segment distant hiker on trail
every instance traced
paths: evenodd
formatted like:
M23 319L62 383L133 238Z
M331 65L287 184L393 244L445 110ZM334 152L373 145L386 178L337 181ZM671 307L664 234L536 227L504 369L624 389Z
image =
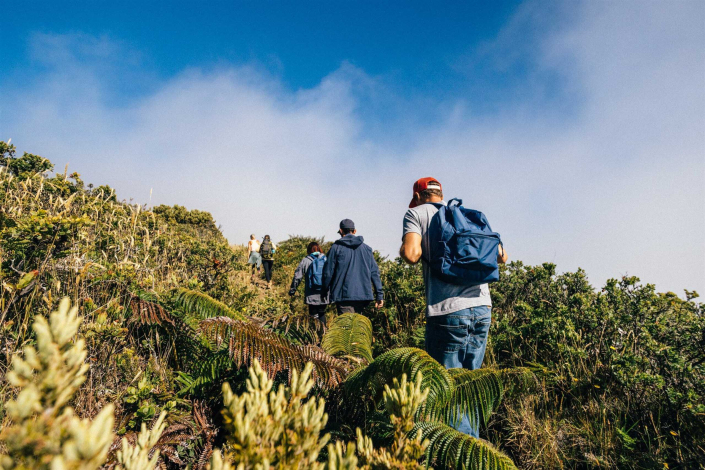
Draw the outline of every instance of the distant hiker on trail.
M266 282L267 280L267 289L271 289L271 284L272 274L274 259L274 254L276 250L276 246L274 244L271 240L269 235L265 235L262 243L259 248L259 253L262 258L262 263L264 267Z
M340 224L339 234L341 238L335 242L329 251L323 273L323 289L330 294L330 301L336 303L338 313L361 313L374 299L376 308L381 308L383 304L383 290L378 266L374 258L372 249L367 245L363 243L364 238L356 235L355 225L351 219L344 219ZM373 295L372 285L374 285L375 295Z
M259 252L260 244L253 233L248 242L248 264L252 266L251 279L254 284L255 277L255 270L259 274L262 264L262 258Z
M427 309L425 345L428 353L447 368L479 369L483 362L491 319L491 298L487 282L496 281L499 277L497 263L506 263L507 257L498 235L491 230L483 213L463 208L461 201L454 199L448 205L444 202L441 184L435 178L421 178L413 185L413 198L404 218L402 244L399 255L410 264L415 264L422 259ZM472 422L466 414L453 426L459 431L478 438L479 423Z
M321 248L317 242L310 242L307 247L307 256L302 259L295 271L290 288L289 295L293 297L302 279L305 279L304 289L305 303L308 307L311 318L319 320L325 325L326 321L325 312L329 302L328 295L322 295L323 287L322 276L323 278L323 268L327 258L322 252Z

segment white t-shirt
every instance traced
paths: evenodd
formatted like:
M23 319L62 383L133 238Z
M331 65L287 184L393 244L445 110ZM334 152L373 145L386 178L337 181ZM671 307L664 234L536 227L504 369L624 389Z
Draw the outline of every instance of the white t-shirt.
M251 252L258 252L260 247L260 245L259 241L255 239L256 240L250 240L248 243L250 253Z
M403 229L403 235L410 233L418 233L422 238L422 258L427 308L427 316L443 315L478 306L492 306L489 288L487 284L476 286L464 286L448 283L435 277L426 261L430 255L430 241L427 234L432 218L438 211L437 207L430 203L417 206L408 210L404 218ZM442 200L443 205L447 204Z

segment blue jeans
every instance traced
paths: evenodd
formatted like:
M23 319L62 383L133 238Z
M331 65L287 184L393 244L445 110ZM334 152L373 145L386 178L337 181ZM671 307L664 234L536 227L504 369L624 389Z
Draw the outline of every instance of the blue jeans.
M425 339L426 350L429 355L448 369L452 368L479 369L483 363L491 320L491 307L485 306L479 306L455 312L451 314L427 317ZM452 426L459 431L477 438L479 429L479 423L471 421L468 415L464 415Z

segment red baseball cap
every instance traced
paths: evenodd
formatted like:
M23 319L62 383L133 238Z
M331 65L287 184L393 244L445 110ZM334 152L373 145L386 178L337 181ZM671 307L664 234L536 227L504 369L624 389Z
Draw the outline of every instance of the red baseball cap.
M420 193L425 190L430 189L436 189L442 191L442 187L440 182L432 177L426 177L418 180L414 183L413 188L413 193ZM418 204L412 194L412 199L409 205L409 208L415 208Z

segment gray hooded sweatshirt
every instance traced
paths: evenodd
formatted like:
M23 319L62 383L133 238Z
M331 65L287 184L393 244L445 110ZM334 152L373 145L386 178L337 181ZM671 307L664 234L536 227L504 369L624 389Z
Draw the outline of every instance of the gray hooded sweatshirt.
M313 261L313 256L318 257L323 255L317 252L304 257L299 264L294 274L290 289L290 295L293 295L296 291L300 283L305 277L308 269L311 265ZM308 279L306 279L305 286L305 305L325 305L329 304L328 294L322 298L320 290L314 290L308 284Z

